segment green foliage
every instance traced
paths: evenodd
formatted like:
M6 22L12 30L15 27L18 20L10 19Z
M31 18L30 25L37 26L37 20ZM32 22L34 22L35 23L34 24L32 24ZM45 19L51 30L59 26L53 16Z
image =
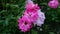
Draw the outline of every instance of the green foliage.
M18 25L18 21L17 23L18 18L20 18L23 12L24 8L25 1L23 0L0 0L1 4L0 2L0 34L16 34L18 32L19 34Z
M19 19L22 15L24 10L25 10L24 5L25 7L25 0L0 0L0 34L59 34L60 32L60 7L59 5L57 9L53 9L48 6L48 2L51 0L34 0L34 3L38 3L38 4L40 7L42 12L46 13L45 14L46 19L45 22L40 28L42 28L42 31L38 30L37 27L31 29L31 31L26 33L21 32L18 28L18 21L17 23L18 17ZM59 0L59 1L60 1L60 0Z

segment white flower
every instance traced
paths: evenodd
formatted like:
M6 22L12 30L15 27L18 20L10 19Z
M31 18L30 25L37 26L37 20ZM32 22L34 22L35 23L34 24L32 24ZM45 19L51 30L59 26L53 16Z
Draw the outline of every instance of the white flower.
M44 24L45 16L43 12L40 11L42 10L38 10L38 16L39 16L34 24L38 25L36 26L42 26L40 25Z

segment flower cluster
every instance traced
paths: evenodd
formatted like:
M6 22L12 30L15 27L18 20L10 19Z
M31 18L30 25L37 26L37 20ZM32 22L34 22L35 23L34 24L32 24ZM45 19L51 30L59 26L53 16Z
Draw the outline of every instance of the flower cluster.
M26 32L30 30L32 28L32 24L39 26L40 26L44 23L45 17L44 13L42 12L41 11L38 5L39 4L35 4L30 0L25 1L27 2L25 7L26 9L23 14L22 18L19 18L18 20L18 24L19 30L20 28L22 32Z

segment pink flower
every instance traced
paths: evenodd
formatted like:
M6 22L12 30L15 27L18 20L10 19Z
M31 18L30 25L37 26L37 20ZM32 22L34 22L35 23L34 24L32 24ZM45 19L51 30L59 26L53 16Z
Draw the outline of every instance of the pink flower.
M49 1L48 5L52 8L57 8L59 4L58 0L51 0L53 1Z
M24 15L26 15L33 23L38 17L38 13L33 11L32 12L28 11L25 11Z
M33 1L31 0L26 0L26 4L32 3L33 5Z
M27 0L26 3L26 7L25 5L26 9L31 9L34 5L34 4L31 0Z
M29 18L26 17L28 16L24 16L18 20L19 23L18 24L19 30L20 28L22 32L26 32L30 30L31 26L32 28L31 21L30 22Z
M57 0L52 0L55 1L59 1Z
M38 10L39 10L39 6L38 5L33 3L31 0L27 0L26 9L24 13L24 15L27 15L28 17L28 19L29 17L32 22L36 20L38 17L37 9Z
M26 32L30 30L31 29L31 25L29 24L25 25L24 23L20 25L19 23L20 26L18 27L20 28L22 32Z
M43 12L40 11L42 10L38 10L38 17L34 24L38 25L36 26L42 26L40 25L44 24L45 16Z
M38 4L34 4L31 0L27 0L25 8L27 9L25 10L35 10L35 11L39 9Z
M38 11L36 10L40 9L38 5L36 4L31 5L33 4L27 4L26 6L26 10L31 11L31 10L34 11Z

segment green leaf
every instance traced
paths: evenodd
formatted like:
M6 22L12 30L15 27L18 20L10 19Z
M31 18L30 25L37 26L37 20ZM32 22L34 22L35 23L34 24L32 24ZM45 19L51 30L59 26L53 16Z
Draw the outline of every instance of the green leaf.
M31 30L31 33L34 34L38 34L37 31L33 30Z
M49 34L56 34L53 32L49 32Z

